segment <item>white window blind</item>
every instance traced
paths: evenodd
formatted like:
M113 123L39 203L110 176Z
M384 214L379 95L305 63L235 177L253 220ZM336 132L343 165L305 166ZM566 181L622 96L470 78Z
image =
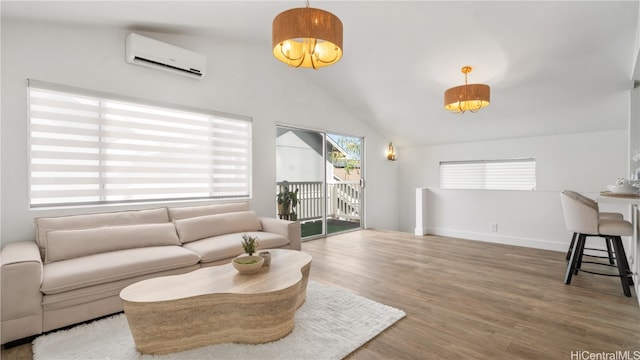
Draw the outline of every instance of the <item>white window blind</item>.
M30 206L34 207L213 198L246 198L250 196L251 182L251 118L190 108L159 104L30 80L28 84L30 138Z
M536 164L535 159L531 158L525 159L491 160L465 161L456 161L440 162L440 187L447 189L483 189L506 190L534 190L536 186Z

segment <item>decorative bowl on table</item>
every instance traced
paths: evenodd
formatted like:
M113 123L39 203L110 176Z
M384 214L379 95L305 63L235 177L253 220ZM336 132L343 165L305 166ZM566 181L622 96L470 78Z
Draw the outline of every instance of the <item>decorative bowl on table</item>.
M607 189L608 188L610 192L615 193L628 194L637 193L639 189L629 184L621 184L619 185L607 185Z
M232 263L235 269L242 274L251 274L259 271L263 264L265 258L255 255L240 255L232 260Z

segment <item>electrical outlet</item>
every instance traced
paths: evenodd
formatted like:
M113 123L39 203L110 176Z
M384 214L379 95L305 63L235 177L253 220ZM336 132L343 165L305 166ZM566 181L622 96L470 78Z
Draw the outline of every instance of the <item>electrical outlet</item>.
M496 232L498 231L498 227L497 223L491 223L490 226L490 231L492 232Z

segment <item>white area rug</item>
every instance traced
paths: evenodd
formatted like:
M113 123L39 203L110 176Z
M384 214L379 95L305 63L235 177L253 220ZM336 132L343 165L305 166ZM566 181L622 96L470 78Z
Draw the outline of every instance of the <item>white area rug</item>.
M309 281L306 302L297 310L294 330L286 337L274 342L256 345L236 344L218 344L161 356L142 355L137 351L124 314L114 316L38 337L33 343L34 360L59 359L70 360L107 359L111 360L148 359L164 360L171 359L342 359L406 315L403 311L376 302L344 290Z

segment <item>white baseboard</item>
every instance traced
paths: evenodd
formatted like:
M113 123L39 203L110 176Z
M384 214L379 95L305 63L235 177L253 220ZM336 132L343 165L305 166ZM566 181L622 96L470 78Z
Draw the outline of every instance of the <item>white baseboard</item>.
M534 248L564 252L567 252L568 244L570 239L566 239L566 241L558 242L540 239L517 237L510 235L502 235L472 232L438 228L428 228L426 233L435 235L459 238L470 240L482 241L496 243ZM417 235L424 235L422 234L416 234Z
M427 228L420 228L416 227L414 231L414 234L418 236L423 236L429 233Z

